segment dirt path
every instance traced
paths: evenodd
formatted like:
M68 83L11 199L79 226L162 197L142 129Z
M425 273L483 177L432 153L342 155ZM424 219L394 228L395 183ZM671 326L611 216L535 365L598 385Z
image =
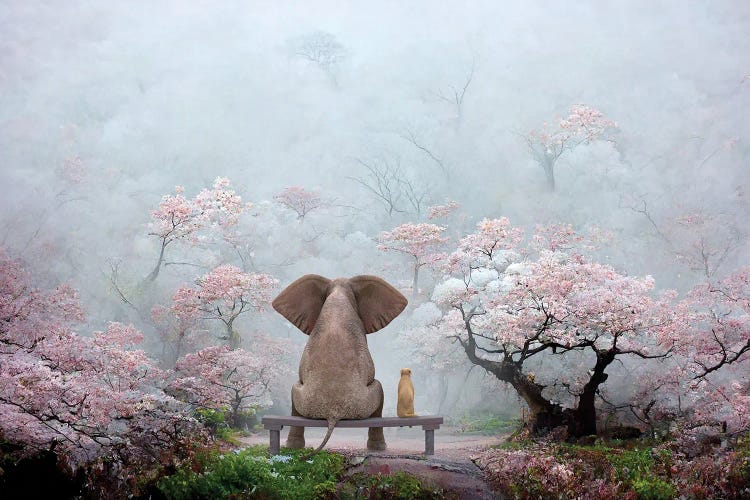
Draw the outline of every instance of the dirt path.
M425 483L452 493L454 497L463 500L500 498L491 492L484 479L484 474L469 458L472 454L489 446L502 443L506 436L487 436L472 434L458 433L453 429L444 427L435 432L435 455L428 457L423 456L424 444L424 431L419 427L413 428L388 428L384 429L388 450L377 452L366 450L367 429L335 429L325 449L344 454L352 466L348 473L364 472L372 474L386 474L398 471L407 472L419 478ZM325 432L324 428L307 428L305 432L306 444L310 446L316 446L321 442ZM243 444L268 444L269 437L267 431L242 439ZM284 429L281 434L281 442L283 447L288 430Z

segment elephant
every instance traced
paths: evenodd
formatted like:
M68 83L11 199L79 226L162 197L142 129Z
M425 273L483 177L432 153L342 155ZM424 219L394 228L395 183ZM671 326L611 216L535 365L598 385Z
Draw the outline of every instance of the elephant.
M294 281L273 300L272 307L309 337L300 360L298 382L293 385L291 393L292 415L328 421L327 433L316 452L323 448L328 441L337 422L342 419L359 419L382 416L384 396L381 384L375 378L375 367L367 345L366 335L384 328L406 308L408 301L400 292L379 277L368 275L361 275L350 278L328 279L319 275L309 274ZM384 451L386 445L382 427L368 429L367 449ZM286 444L290 448L305 448L304 427L291 427Z

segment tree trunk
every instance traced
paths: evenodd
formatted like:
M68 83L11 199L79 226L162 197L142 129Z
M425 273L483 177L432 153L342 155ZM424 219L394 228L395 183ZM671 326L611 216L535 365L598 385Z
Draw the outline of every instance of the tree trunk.
M412 290L412 302L415 302L417 298L418 294L418 282L419 268L420 266L418 261L416 262L415 262L413 279Z
M545 157L542 164L545 173L548 186L550 191L554 192L556 187L555 184L554 170L555 160L549 157Z
M162 244L158 260L154 268L144 280L148 282L153 282L158 277L163 260L166 246L165 240L162 240Z
M557 427L568 424L570 413L557 404L553 403L542 395L543 386L534 382L519 370L513 375L513 379L510 383L516 391L524 400L530 409L531 415L530 423L531 431L536 434L547 432Z
M239 408L241 404L242 400L239 396L239 394L235 393L235 397L233 402L232 402L230 415L228 415L227 424L232 428L239 428Z
M440 382L439 386L440 388L439 395L440 393L440 400L438 408L438 413L442 413L444 409L444 404L447 398L449 386L447 379L444 373L442 373L439 378Z
M239 349L241 342L241 338L238 332L233 328L233 324L234 318L233 318L226 324L228 344L231 350Z
M468 341L461 342L470 361L486 370L500 380L510 384L524 400L528 406L531 414L530 425L532 432L536 434L549 431L556 427L568 424L570 413L557 404L553 403L542 395L544 387L522 372L522 365L507 359L496 361L480 358L476 353L476 344L472 334Z
M583 391L579 397L577 408L573 411L573 417L570 424L570 434L577 437L597 434L596 423L596 415L595 400L598 387L607 380L608 376L604 371L608 365L614 361L616 355L614 348L606 351L597 351L597 361L588 381L584 386Z

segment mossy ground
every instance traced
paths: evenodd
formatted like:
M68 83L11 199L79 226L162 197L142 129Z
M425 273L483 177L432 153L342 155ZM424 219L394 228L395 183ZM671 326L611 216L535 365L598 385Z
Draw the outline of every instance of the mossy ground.
M397 499L444 499L443 492L424 486L418 478L404 472L371 475L360 473L345 477L346 461L342 455L323 451L308 457L310 450L284 450L278 455L269 457L267 446L253 446L244 449L226 453L213 452L204 455L192 464L188 464L176 473L159 481L158 488L167 499L275 498L284 499L353 499L360 498Z

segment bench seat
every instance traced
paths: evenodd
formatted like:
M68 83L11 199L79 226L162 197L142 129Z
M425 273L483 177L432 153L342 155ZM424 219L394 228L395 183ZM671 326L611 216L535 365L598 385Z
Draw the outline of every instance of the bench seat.
M434 455L434 430L439 428L443 421L443 416L418 416L416 417L382 417L359 419L345 419L338 422L335 427L345 428L410 427L421 425L425 433L425 455ZM272 455L278 454L280 449L280 431L284 426L307 427L328 427L327 421L322 419L309 419L304 417L292 416L265 415L261 418L265 429L270 430L270 445L269 450Z

